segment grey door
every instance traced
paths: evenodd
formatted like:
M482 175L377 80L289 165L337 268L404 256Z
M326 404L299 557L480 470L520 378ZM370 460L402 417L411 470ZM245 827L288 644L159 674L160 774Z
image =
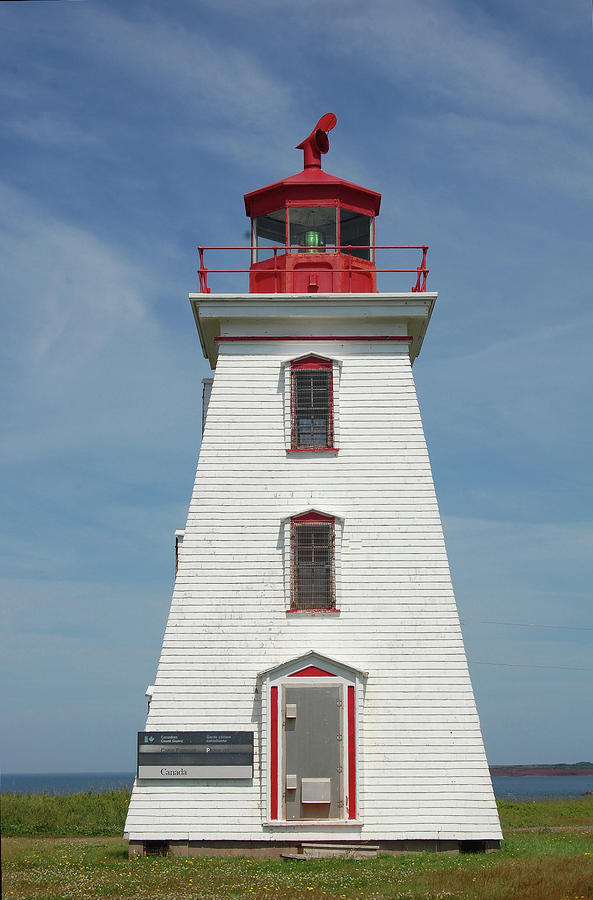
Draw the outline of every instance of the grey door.
M334 818L341 818L343 813L342 796L342 702L340 685L317 687L285 687L283 710L285 745L284 743L284 791L286 820Z

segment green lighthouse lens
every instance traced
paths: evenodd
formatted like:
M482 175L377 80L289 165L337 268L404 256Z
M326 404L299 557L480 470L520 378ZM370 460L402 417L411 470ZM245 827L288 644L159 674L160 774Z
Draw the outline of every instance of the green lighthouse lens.
M321 233L315 230L309 230L304 233L304 245L307 249L308 252L314 252L324 245Z

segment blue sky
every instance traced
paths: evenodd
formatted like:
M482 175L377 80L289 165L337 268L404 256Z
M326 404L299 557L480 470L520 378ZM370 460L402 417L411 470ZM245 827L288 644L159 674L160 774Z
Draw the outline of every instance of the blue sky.
M136 731L144 726L145 688L154 675L173 582L173 529L183 527L199 448L201 378L207 375L186 295L197 286L195 244L245 243L243 193L301 169L301 153L293 149L326 110L339 115L325 168L384 194L377 234L379 243L429 243L430 285L440 296L415 373L488 756L491 763L593 759L593 676L591 420L593 118L591 107L591 7L586 1L462 0L299 0L175 0L33 0L1 3L3 162L0 180L3 332L2 553L4 771L100 771L133 769Z

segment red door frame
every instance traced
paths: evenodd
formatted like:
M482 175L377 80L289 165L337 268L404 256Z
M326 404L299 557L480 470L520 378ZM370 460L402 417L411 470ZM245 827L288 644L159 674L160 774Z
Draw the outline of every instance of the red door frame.
M270 803L270 820L279 822L279 793L278 788L280 735L279 694L278 685L272 685L270 689L270 748L269 771L270 787L269 791ZM347 728L346 755L348 768L347 793L347 820L352 820L357 818L356 787L356 727L355 684L346 684L347 706L346 716ZM334 674L313 666L309 666L292 674L288 677L308 677L331 676Z

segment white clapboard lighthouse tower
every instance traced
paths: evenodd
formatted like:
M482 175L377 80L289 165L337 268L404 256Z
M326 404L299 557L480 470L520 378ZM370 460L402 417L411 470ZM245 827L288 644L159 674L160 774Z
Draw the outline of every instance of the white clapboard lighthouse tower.
M427 290L426 247L378 247L374 236L381 195L327 173L320 167L336 117L327 113L303 144L304 171L244 196L252 232L248 293L211 293L208 281L222 265L200 248L200 292L189 295L202 347L215 373L206 383L203 438L186 528L178 534L178 565L172 602L144 732L138 736L138 770L126 824L131 853L254 853L307 855L341 851L490 849L498 846L501 833L463 643L412 372L437 295ZM411 291L378 291L378 272L413 272ZM386 269L382 261L390 251L420 255L413 268Z

